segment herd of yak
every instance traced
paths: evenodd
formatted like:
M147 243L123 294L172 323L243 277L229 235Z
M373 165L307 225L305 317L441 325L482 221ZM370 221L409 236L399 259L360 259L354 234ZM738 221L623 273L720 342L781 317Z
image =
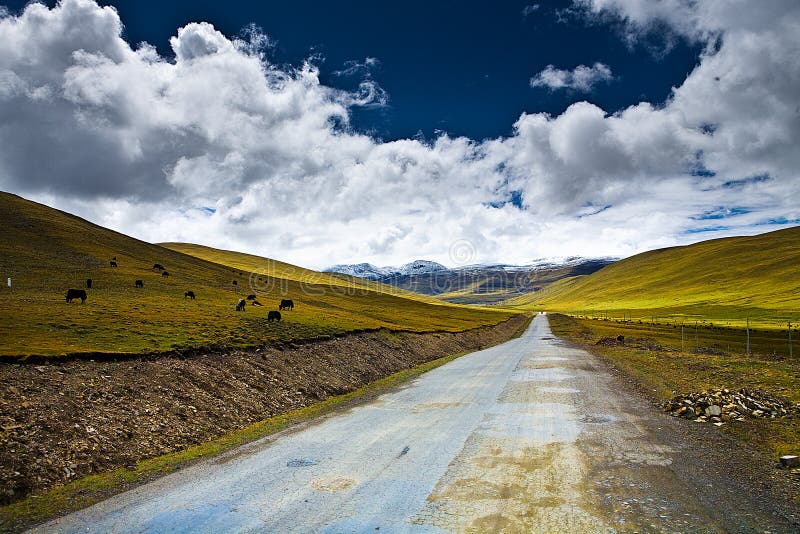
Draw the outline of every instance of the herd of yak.
M87 292L83 289L68 289L66 293L66 302L70 304L73 300L80 299L82 304L87 300ZM264 306L256 300L257 296L254 294L250 294L245 298L240 298L235 307L235 311L244 311L246 307L246 300L250 300L254 306ZM279 310L293 310L294 304L292 300L288 299L282 299L279 305ZM276 310L270 310L267 317L269 322L275 321L280 322L281 318L281 312ZM169 272L160 264L156 263L153 267L154 270L161 271L163 277L169 277ZM184 293L184 298L189 298L193 300L197 297L193 291L189 290ZM134 284L135 288L143 288L144 284L143 280L136 280ZM117 265L116 257L109 261L110 267L115 268ZM92 279L86 279L87 288L92 288ZM235 286L239 285L235 279L232 283Z

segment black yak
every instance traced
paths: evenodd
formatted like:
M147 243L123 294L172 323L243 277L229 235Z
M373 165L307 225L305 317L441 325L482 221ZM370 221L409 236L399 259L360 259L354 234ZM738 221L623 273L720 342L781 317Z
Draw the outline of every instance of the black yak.
M270 323L274 320L278 321L279 323L281 319L281 315L279 311L277 311L273 310L268 312L268 314L267 318Z
M282 299L279 305L279 310L292 310L294 306L294 304L292 300L288 299Z
M79 289L68 289L66 293L66 297L65 299L67 303L71 303L72 299L81 299L81 303L83 304L87 298L87 294L85 290Z
M184 294L184 298L188 298L187 297L193 300L195 299L195 295L193 291L189 290L191 291L186 291Z
M143 280L136 280L135 283L135 287L138 288L143 288Z
M244 311L246 306L246 302L245 299L239 299L239 300L236 306L236 311Z

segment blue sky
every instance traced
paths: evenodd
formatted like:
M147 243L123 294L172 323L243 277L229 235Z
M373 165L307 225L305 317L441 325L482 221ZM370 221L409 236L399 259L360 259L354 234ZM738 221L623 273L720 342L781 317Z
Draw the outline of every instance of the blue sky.
M618 256L720 236L756 233L797 224L799 211L800 77L800 7L795 0L706 0L577 0L557 2L198 2L64 0L34 5L6 1L0 22L0 187L149 241L188 241L260 254L312 267L363 261L393 265L421 257L450 265L461 262L524 262L552 256Z

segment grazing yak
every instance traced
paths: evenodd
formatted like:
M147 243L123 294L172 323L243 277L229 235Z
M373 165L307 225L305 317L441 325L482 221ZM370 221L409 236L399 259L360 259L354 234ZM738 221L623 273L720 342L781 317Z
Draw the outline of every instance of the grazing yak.
M249 300L255 300L257 298L256 294L249 294L251 295L247 295L246 299Z
M79 289L68 289L66 293L65 299L67 303L71 303L73 299L80 299L82 304L84 303L87 298L87 294L85 290Z
M279 311L278 311L273 310L268 312L268 317L267 315L268 322L273 322L271 321L275 320L280 323L281 319L281 315Z
M294 304L292 300L288 299L282 299L279 305L279 310L293 310Z
M152 269L157 270L161 270L161 271L165 270L165 267L162 265L158 263L155 263L152 268Z
M112 260L108 263L110 263L110 267L115 268L118 266L116 261L114 260Z
M138 288L143 288L143 280L136 280L135 283L135 287Z
M232 283L233 286L238 286L238 282L235 280L233 280Z
M236 311L244 311L246 306L246 302L245 299L239 299L239 300L236 306Z
M165 271L162 272L162 277L167 277L169 276L169 272L165 270Z
M87 288L92 288L92 280L93 279L89 278L86 280L86 284Z
M184 298L188 298L187 297L193 300L195 299L195 295L193 291L189 290L191 291L186 291L184 294Z
M256 300L253 300L252 303L253 306L263 306L263 304Z

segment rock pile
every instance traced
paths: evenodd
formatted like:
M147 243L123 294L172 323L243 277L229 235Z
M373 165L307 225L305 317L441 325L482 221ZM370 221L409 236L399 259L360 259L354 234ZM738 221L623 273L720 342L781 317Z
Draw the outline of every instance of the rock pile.
M744 421L746 416L761 418L776 418L800 414L800 405L760 390L741 389L737 391L722 388L676 396L662 405L664 411L669 412L674 416L692 419L697 422L711 422L718 426L733 421Z

